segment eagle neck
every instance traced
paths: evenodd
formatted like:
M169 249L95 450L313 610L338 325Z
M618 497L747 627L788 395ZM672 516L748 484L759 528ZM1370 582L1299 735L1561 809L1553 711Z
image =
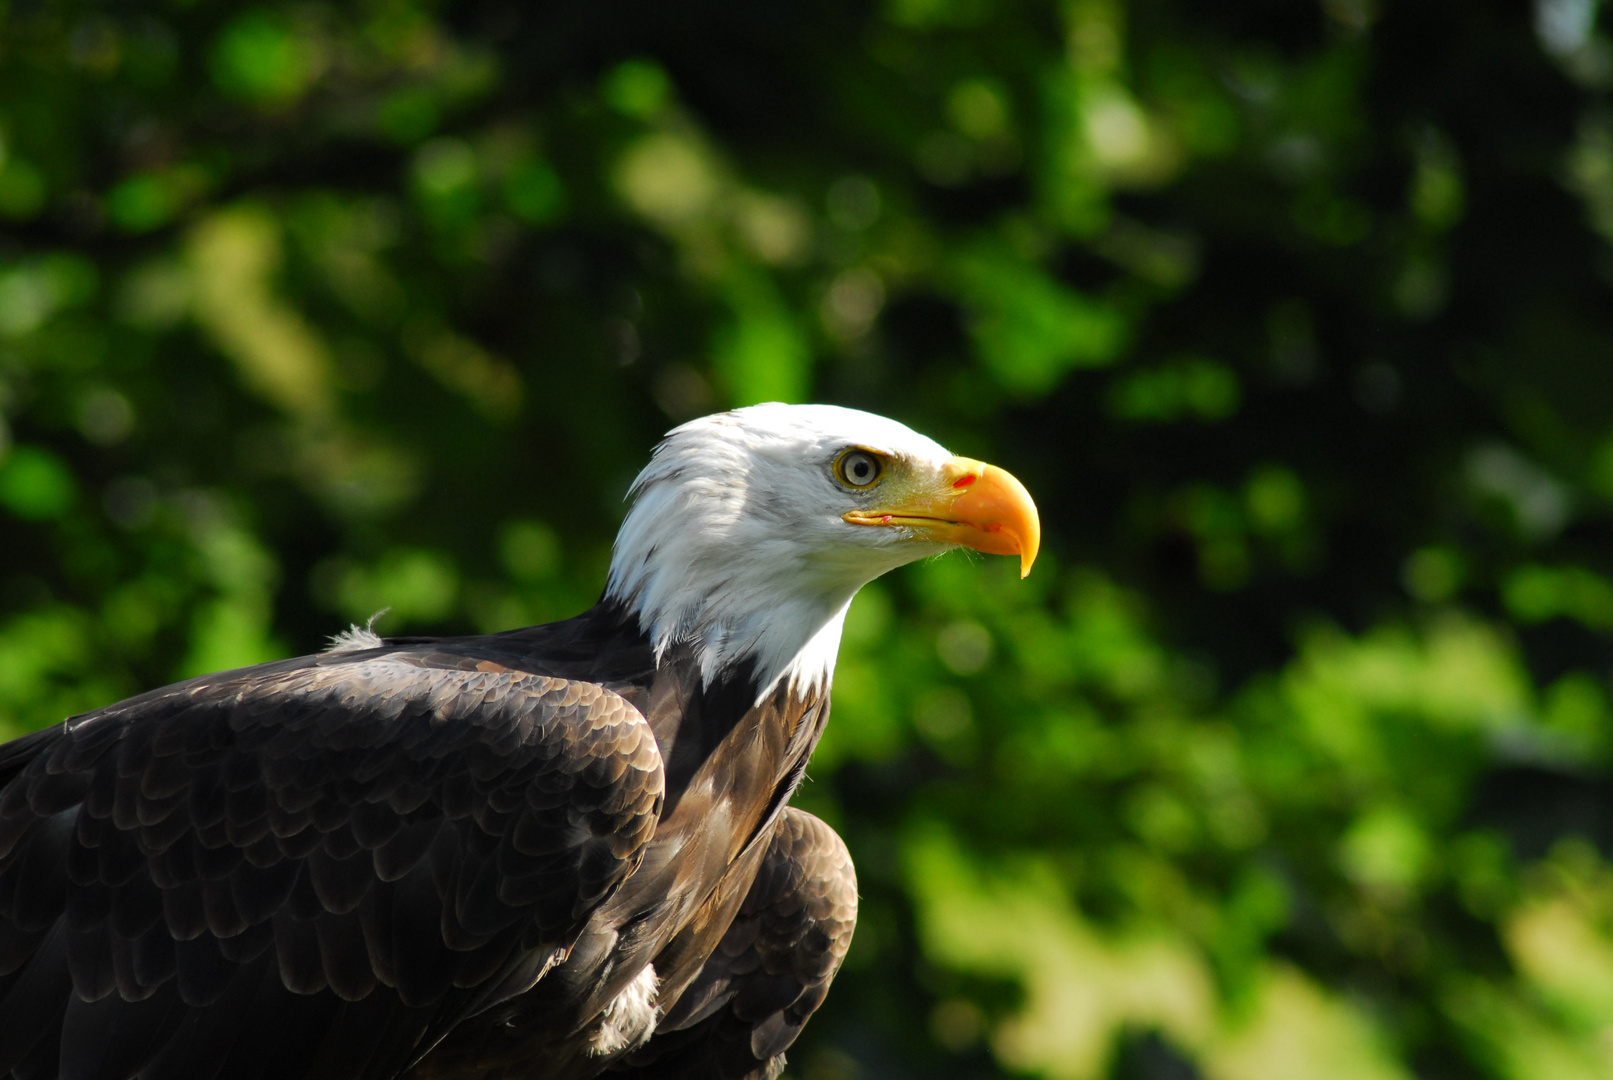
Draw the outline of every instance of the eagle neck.
M648 638L658 666L671 661L673 655L692 656L702 684L708 688L738 680L750 683L753 705L760 705L780 689L804 699L829 692L850 596L833 603L807 603L791 597L764 610L724 610L721 604L669 613L642 602L627 608L635 614L640 632Z

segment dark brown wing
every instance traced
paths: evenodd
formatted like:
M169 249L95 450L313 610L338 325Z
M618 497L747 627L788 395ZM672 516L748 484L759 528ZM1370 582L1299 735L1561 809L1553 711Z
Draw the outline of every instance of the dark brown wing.
M653 838L638 869L612 898L596 910L567 960L530 992L465 1021L410 1075L429 1080L474 1076L489 1080L530 1078L535 1060L548 1080L582 1080L632 1048L604 1036L604 1014L631 983L653 974L659 1003L671 1003L691 984L737 914L770 846L781 805L799 777L827 713L828 699L814 694L804 698L782 687L758 706L753 683L705 685L694 659L674 656L657 669L654 682L640 697L666 761L669 793Z
M598 685L507 670L499 664L423 650L375 650L290 661L189 681L92 713L0 748L0 1073L18 1077L126 1078L385 1077L397 1074L463 1016L529 987L634 867L654 829L665 785L655 738L639 711Z
M652 1040L616 1069L631 1080L771 1080L782 1071L785 1051L824 998L849 946L856 918L857 896L854 870L842 840L819 819L791 807L780 817L753 883L732 923L696 978L660 1022Z

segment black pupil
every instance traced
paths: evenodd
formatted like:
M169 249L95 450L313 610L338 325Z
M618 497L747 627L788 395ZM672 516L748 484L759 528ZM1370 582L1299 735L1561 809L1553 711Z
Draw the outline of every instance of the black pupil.
M872 478L873 470L872 462L867 458L862 456L858 456L853 458L849 464L849 475L853 481L860 484L868 482Z

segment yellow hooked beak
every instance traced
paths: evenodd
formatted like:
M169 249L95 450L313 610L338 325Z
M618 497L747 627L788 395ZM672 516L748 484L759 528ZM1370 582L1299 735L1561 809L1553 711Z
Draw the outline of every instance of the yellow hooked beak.
M846 512L842 518L848 523L867 526L898 526L908 529L918 539L965 546L986 553L1020 556L1022 578L1028 574L1039 550L1040 532L1038 512L1025 487L1012 475L999 467L957 456L942 466L939 490L929 485L919 485L924 491L899 493L893 504Z

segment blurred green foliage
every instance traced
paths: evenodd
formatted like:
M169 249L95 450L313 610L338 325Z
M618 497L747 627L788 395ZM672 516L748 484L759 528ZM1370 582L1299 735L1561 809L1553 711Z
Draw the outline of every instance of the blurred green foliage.
M1048 543L1034 575L959 555L909 568L865 590L847 626L831 724L800 801L841 829L857 857L866 900L854 947L829 1002L792 1055L796 1080L868 1077L1563 1078L1613 1077L1613 647L1613 18L1598 1L918 0L716 3L359 0L356 4L9 1L0 12L0 718L7 737L186 674L301 652L383 608L382 632L486 631L571 615L598 595L625 489L661 430L704 411L771 398L836 401L885 413L1022 476L1043 509Z

